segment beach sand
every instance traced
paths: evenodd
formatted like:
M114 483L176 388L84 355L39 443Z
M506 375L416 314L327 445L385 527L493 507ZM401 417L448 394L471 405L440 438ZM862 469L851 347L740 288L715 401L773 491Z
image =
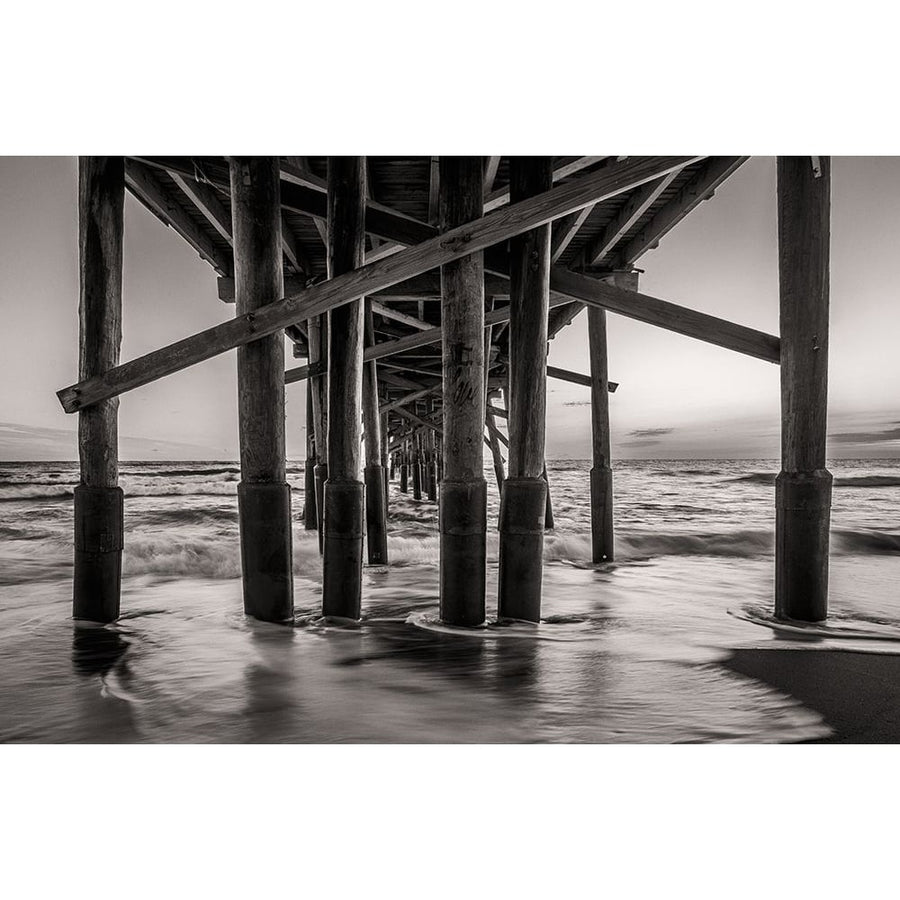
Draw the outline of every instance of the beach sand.
M834 734L810 743L842 743L859 744L900 742L900 656L873 653L823 650L777 650L737 649L723 665L733 672L756 679L793 696L809 708L819 712L834 730Z

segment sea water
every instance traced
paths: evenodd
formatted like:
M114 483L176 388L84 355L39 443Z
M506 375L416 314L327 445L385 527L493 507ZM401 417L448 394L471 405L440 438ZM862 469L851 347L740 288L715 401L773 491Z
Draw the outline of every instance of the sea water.
M315 533L303 530L303 464L290 464L294 526L295 626L259 624L242 614L236 490L240 475L237 463L132 462L120 466L126 504L122 618L106 628L72 622L72 498L79 471L70 463L0 463L0 741L185 742L468 742L601 741L606 742L795 741L829 734L819 715L766 685L735 674L719 664L735 647L864 649L870 652L900 652L900 460L835 461L829 626L798 635L772 629L775 460L630 461L615 465L616 562L595 567L590 560L589 461L559 459L548 464L556 528L544 537L543 622L538 626L496 622L498 494L489 469L488 625L463 631L439 623L437 505L390 489L389 566L365 568L362 623L341 625L321 619L321 563Z

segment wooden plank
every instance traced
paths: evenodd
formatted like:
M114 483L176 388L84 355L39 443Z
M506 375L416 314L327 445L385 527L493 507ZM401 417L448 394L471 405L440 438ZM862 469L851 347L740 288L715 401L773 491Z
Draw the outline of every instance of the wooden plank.
M345 273L276 302L260 310L206 330L124 364L111 371L60 390L57 394L64 409L71 414L102 399L107 399L277 331L288 325L325 313L366 294L382 290L464 256L493 245L587 205L631 189L687 163L685 157L632 158L498 210L475 222L467 224L382 260Z
M217 247L207 233L203 231L176 200L169 196L152 170L129 159L125 165L126 186L143 204L149 208L193 247L204 260L210 263L220 276L233 276L233 258Z
M582 209L572 213L554 222L551 243L551 264L555 264L562 256L594 208L593 204Z
M327 219L327 206L325 180L311 174L302 172L289 164L282 163L281 195L283 207L290 211L316 219L324 223ZM437 228L398 212L383 204L371 200L366 207L366 231L382 238L408 245L414 245L435 236ZM197 176L197 165L191 157L130 157L171 173L179 173L191 179ZM212 184L227 190L227 179L220 161L214 158L203 163L204 177Z
M712 196L717 188L741 166L750 157L710 157L686 185L681 189L676 197L657 212L641 231L608 260L608 269L624 269L630 266L646 252L656 246L660 240L686 216L701 203Z
M777 364L780 357L780 340L775 336L640 293L604 283L596 278L555 267L551 274L551 289L568 299L577 299L594 306L712 344Z
M371 305L372 311L386 318L401 322L418 330L425 331L430 330L433 326L429 323L390 308L385 304L372 300Z
M577 158L573 161L554 167L552 178L554 184L564 179L607 158L603 156L587 156ZM505 205L510 202L510 190L508 186L492 192L485 197L484 206L484 213L492 211Z
M206 183L197 181L178 173L172 173L171 177L191 201L195 207L201 211L207 220L219 234L229 245L233 247L231 213L225 207L221 200L219 192Z
M676 171L667 174L657 181L649 183L630 196L619 213L586 249L581 260L582 265L593 266L600 265L620 241L642 218L680 173Z
M486 197L492 191L494 182L496 178L501 159L500 155L485 157L485 163L483 185L483 192Z

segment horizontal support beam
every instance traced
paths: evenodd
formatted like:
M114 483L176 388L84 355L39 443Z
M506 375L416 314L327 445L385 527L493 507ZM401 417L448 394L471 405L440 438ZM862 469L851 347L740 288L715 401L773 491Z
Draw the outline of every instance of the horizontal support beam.
M548 377L588 387L591 387L591 377L587 375L548 365L546 371ZM615 393L619 385L615 382L610 381L608 384L608 393Z
M780 339L772 335L641 293L620 288L603 282L595 278L556 267L551 270L551 297L554 292L569 300L576 299L593 306L737 352L777 364L780 360Z
M422 243L309 288L133 360L102 374L62 389L57 393L64 410L70 414L271 334L290 325L323 314L352 300L387 288L435 268L494 245L595 202L626 192L687 164L695 158L676 157L632 158L497 210L476 221L459 226Z

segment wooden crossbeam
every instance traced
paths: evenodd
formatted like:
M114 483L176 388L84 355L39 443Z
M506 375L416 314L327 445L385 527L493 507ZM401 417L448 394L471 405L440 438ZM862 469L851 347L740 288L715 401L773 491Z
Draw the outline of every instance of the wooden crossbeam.
M429 323L415 317L407 315L391 308L382 303L372 300L371 305L372 311L377 313L386 318L401 322L410 326L418 330L430 330L433 326Z
M555 264L561 257L594 208L593 204L581 210L572 213L554 223L551 245L551 264Z
M494 182L496 177L501 159L501 156L490 156L486 158L484 181L484 194L487 195L492 191Z
M305 173L289 164L281 163L281 195L282 205L285 209L323 222L327 222L326 181L310 173ZM367 233L406 245L414 245L433 237L438 233L435 227L398 212L382 204L367 200L365 225ZM191 157L132 157L152 166L163 169L171 174L178 173L192 179L197 177L197 165ZM225 190L229 188L227 170L221 160L202 158L198 161L207 181Z
M691 180L680 190L677 196L656 213L637 235L625 244L607 262L609 269L624 269L631 265L644 253L656 246L661 239L698 205L712 196L716 189L740 167L750 157L710 157Z
M221 250L187 213L184 208L168 195L157 177L151 169L129 159L126 163L125 175L127 188L146 206L166 224L171 227L198 252L203 259L210 263L219 275L229 277L233 276L233 256Z
M555 167L553 171L553 182L557 183L563 179L608 158L603 156L586 156L577 158L573 161ZM509 203L510 195L509 186L490 192L484 202L484 209L485 213L489 212Z
M631 318L773 363L780 362L780 341L778 337L641 293L617 287L590 276L555 267L551 271L551 296L555 293Z
M363 266L204 331L133 360L100 375L62 389L57 394L65 411L72 413L261 338L294 323L313 318L361 296L368 295L495 244L581 208L635 188L699 158L659 157L630 159L497 210L476 221L455 228L387 258Z
M422 388L397 399L380 405L379 410L381 414L396 410L418 400L440 392L441 388L440 384Z
M618 243L641 219L677 176L680 172L672 172L655 182L647 184L628 198L622 209L585 251L582 258L583 264L589 266L600 265Z

